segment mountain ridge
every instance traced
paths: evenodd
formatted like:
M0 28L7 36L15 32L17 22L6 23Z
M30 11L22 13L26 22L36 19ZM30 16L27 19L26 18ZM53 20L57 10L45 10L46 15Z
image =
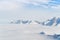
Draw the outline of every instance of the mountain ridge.
M53 18L45 20L46 21L40 22L42 21L32 20L22 20L20 19L21 20L11 21L10 24L40 24L44 26L58 26L60 23L60 17L53 17Z

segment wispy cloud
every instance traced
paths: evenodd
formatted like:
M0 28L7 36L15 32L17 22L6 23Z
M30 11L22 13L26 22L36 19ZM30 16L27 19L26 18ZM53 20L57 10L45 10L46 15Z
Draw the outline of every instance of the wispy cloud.
M25 3L28 4L27 6L33 5L31 6L39 7L50 8L56 9L60 9L60 1L58 0L26 0Z
M38 7L51 8L56 9L60 9L60 1L58 0L4 0L0 1L0 9L5 9L3 10L9 9L7 10L15 9L19 7L20 8L26 6L30 7L35 6L33 7Z

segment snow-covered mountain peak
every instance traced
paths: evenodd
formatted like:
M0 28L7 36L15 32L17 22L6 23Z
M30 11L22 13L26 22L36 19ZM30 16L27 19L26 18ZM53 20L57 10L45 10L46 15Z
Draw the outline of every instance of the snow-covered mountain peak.
M45 26L56 26L60 24L60 17L53 17L51 18L50 18L44 21L36 20L20 20L12 21L9 23L14 24L39 24Z

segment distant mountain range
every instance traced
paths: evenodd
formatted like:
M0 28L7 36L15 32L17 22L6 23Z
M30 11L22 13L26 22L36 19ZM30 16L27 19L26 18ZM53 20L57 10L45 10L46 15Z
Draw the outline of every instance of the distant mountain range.
M9 23L14 24L40 24L44 26L56 26L60 24L60 18L58 17L59 18L54 17L53 18L45 20L46 21L40 22L42 21L32 20L20 20L12 21Z

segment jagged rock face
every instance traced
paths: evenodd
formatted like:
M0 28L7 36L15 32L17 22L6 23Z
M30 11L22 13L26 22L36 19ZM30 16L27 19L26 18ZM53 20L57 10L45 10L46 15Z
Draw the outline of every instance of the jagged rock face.
M48 26L52 26L53 25L55 21L55 17L50 20L48 20L49 22L45 25Z
M59 17L56 21L56 25L60 24L60 19Z
M55 17L51 19L46 21L44 24L44 25L48 26L52 26L55 22L56 18ZM46 22L47 22L47 23L46 24Z

